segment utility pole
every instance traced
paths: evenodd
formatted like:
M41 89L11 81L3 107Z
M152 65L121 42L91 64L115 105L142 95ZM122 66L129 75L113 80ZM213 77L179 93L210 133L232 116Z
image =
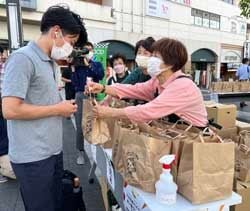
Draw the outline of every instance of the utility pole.
M21 8L20 4L20 0L6 0L6 8L8 27L8 32L9 48L10 52L12 52L23 46L23 38L22 21Z

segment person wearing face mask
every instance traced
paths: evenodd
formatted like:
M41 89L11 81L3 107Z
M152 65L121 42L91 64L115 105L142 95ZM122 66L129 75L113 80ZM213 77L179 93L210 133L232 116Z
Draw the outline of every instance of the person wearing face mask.
M187 62L188 56L185 46L180 42L176 40L167 38L164 38L157 41L153 45L153 56L149 59L147 71L152 78L148 81L144 83L138 83L134 85L117 84L110 86L105 86L91 82L88 87L95 93L104 92L108 95L122 99L127 98L141 99L149 102L146 104L119 109L96 105L93 111L94 111L95 115L104 118L108 117L128 119L135 122L148 122L152 120L167 117L171 117L172 122L176 122L180 118L201 129L207 126L207 114L201 93L199 89L190 78L186 75L181 70Z
M75 112L76 128L76 147L78 151L78 155L76 161L77 165L82 165L85 163L84 156L84 139L82 129L82 111L83 101L87 97L83 94L87 79L87 77L91 77L94 82L98 82L103 79L104 75L104 69L101 63L99 62L94 61L94 47L92 43L88 42L82 47L89 49L89 53L83 57L84 63L84 65L78 66L71 66L72 73L71 76L71 81L73 86L74 86L76 94L75 95L76 103L78 107L78 109L76 113Z
M69 101L63 101L59 93L55 79L57 66L55 61L67 58L71 53L74 46L82 46L87 40L87 34L81 17L64 6L57 5L51 7L43 14L40 26L41 36L35 41L31 41L28 45L17 50L10 55L5 65L5 72L2 89L2 106L3 116L8 120L9 155L14 172L19 182L22 197L26 211L62 211L62 188L63 166L62 141L63 141L63 127L62 123L63 117L70 117L78 109L73 100Z
M109 85L111 85L115 83L120 83L127 78L130 73L130 71L126 70L126 59L124 55L117 53L119 54L115 54L112 58L111 63L113 70L113 74L109 79L107 83Z
M121 82L124 84L133 84L145 82L149 80L151 78L149 74L148 76L147 69L147 64L149 59L152 54L152 46L155 41L154 38L150 37L148 37L147 39L141 40L136 43L135 52L136 57L135 61L136 61L138 67L131 71L131 74L123 81Z

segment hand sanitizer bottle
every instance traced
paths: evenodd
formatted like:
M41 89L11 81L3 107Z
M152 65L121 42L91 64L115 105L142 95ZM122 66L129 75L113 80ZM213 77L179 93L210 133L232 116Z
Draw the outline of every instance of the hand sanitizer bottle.
M170 172L171 170L171 164L175 159L175 155L165 155L167 156L163 156L159 161L161 164L162 162L163 171L161 175L160 174L160 179L157 181L155 185L156 189L156 199L161 203L169 205L174 204L176 203L177 191L177 185L174 183L173 178L173 177Z

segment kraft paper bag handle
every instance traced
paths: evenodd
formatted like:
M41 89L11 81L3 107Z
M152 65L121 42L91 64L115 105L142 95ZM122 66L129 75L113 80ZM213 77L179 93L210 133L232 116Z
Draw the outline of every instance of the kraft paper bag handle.
M244 139L245 135L249 134L250 137L250 131L244 130L239 133L240 139L240 143L245 144L245 140Z
M191 122L188 122L182 119L178 120L177 120L175 124L174 122L174 126L173 124L172 128L176 128L176 127L179 123L183 123L181 124L186 123L188 127L184 130L184 132L188 132L193 126Z
M241 136L245 135L246 134L250 134L250 131L244 130L243 130L238 134Z
M215 136L218 140L220 143L224 143L224 142L220 136L213 132L215 131L212 130L208 127L206 127L199 135L199 137L202 143L205 143L205 141L203 137L205 135L207 135L211 137Z
M240 144L239 146L239 150L245 154L247 154L245 155L249 154L250 150L250 148L247 146L243 144Z
M95 106L98 104L94 96L96 96L90 91L89 90L88 98L91 102L92 105Z

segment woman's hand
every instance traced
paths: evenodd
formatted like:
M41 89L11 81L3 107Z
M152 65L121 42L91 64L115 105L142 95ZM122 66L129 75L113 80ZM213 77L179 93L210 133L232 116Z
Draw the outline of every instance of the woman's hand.
M106 106L102 106L98 104L96 104L93 109L93 115L94 117L107 118L115 118L113 119L118 118L126 119L128 118L126 114L124 109L111 108Z
M93 82L89 82L85 87L85 94L87 94L91 93L96 94L102 92L104 88L105 87L101 84Z
M114 111L115 109L105 106L102 106L98 104L96 104L93 109L93 113L94 117L106 118L110 118L113 117Z

